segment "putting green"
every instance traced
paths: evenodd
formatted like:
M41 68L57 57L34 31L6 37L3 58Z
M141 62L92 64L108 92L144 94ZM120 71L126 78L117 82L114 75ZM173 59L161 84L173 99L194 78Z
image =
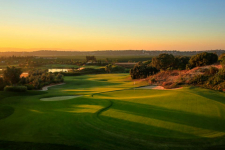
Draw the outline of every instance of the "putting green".
M0 149L25 149L23 145L32 145L32 147L37 149L42 146L50 148L58 147L53 144L60 144L63 149L69 146L70 149L116 149L120 150L131 149L195 149L195 150L224 148L225 142L225 93L199 88L187 87L177 90L162 90L140 89L134 87L147 85L146 80L135 81L135 86L129 78L127 74L102 74L100 75L95 75L72 77L65 77L66 84L59 86L52 87L47 91L29 91L23 95L4 92L0 92L0 106L6 106L14 109L13 114L0 120ZM13 148L9 147L2 147L2 145L15 145ZM71 95L84 95L79 98ZM40 101L40 99L51 101L47 102ZM2 109L0 109L0 112L9 112Z

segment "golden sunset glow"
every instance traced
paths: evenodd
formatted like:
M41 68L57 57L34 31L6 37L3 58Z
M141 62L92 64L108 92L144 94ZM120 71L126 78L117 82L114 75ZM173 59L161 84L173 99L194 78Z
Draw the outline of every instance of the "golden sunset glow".
M25 5L15 2L1 2L1 10L0 39L0 51L5 51L12 50L19 51L23 50L27 51L44 49L61 50L132 50L140 49L151 50L200 50L221 49L225 48L225 39L224 30L225 21L221 18L224 12L217 8L211 8L211 12L208 11L209 6L201 3L193 1L187 4L191 9L187 9L186 3L184 3L168 6L160 2L149 3L148 1L127 3L113 3L112 8L110 2L104 2L105 9L98 5L92 2L94 6L85 4L84 2L74 2L68 1L63 3L51 5L53 3L41 1L40 3L36 2L29 2ZM128 11L137 6L139 6L136 11ZM195 8L195 6L202 5L202 9ZM217 14L217 17L212 16L213 13ZM62 7L60 4L64 4Z

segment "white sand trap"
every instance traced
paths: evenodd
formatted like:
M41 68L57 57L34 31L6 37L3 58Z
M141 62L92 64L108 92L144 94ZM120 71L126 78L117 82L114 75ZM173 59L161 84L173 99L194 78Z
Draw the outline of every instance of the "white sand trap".
M56 97L42 98L39 100L43 101L60 101L67 100L79 97L83 96L82 95L78 95L76 96L60 96Z
M169 90L182 89L182 87L178 88L169 89L165 89L163 86L156 86L150 85L152 86L139 87L139 89L149 89L162 90Z

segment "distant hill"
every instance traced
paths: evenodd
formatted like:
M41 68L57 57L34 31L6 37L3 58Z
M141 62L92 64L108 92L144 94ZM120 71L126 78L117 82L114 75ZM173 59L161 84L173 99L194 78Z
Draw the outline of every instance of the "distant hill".
M40 51L24 52L0 52L0 56L13 56L11 55L18 56L88 56L92 55L97 56L157 56L160 54L165 53L172 54L175 56L190 56L198 54L206 51L207 52L215 53L219 55L223 53L225 53L225 50L213 50L195 51L186 51L168 50L113 50L95 51L65 51L47 50L38 50Z

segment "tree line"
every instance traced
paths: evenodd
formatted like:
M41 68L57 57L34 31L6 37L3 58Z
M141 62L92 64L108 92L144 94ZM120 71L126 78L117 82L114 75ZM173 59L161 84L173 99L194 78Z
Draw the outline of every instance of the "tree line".
M192 69L192 68L201 66L208 65L215 63L218 61L218 57L217 54L204 52L199 54L198 54L191 57L192 58L185 56L180 56L176 57L171 54L160 54L159 56L155 57L153 57L151 61L147 61L146 63L140 62L135 65L130 71L130 76L131 74L132 79L146 78L147 76L152 75L160 71L161 70L179 70Z
M57 74L47 72L47 70L34 70L30 71L28 76L26 77L20 77L22 73L22 72L21 68L17 68L13 66L14 67L7 67L3 72L3 77L0 77L0 90L5 90L3 89L9 90L7 89L12 89L12 91L16 91L16 89L18 89L26 87L26 89L30 90L35 89L40 89L44 86L48 85L52 83L60 83L64 81L63 76L63 75L59 73ZM17 87L19 86L20 88Z

